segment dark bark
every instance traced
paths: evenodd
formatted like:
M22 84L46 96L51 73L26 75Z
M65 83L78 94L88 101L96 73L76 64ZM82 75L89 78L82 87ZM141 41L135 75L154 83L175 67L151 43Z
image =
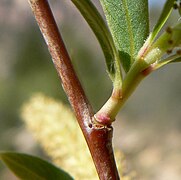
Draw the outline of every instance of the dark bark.
M100 179L103 180L118 180L119 178L114 158L112 146L112 137L113 129L110 125L108 126L100 125L96 124L93 120L93 116L94 114L91 106L87 99L83 89L77 77L68 54L66 49L53 16L47 0L29 0L32 10L35 16L37 22L46 42L54 64L62 83L62 85L66 93L72 107L74 111L79 124L86 140L92 156L95 165ZM85 166L85 171L89 171L88 170Z

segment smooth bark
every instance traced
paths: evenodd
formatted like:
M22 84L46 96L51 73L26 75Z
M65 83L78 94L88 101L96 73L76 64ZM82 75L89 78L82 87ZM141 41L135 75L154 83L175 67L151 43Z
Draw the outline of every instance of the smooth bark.
M79 124L86 140L92 156L95 165L100 179L103 180L118 180L119 178L118 172L116 166L112 146L112 137L113 129L111 125L105 126L106 125L97 124L94 120L94 113L90 104L87 99L83 89L77 77L68 54L66 49L53 16L47 0L29 0L32 10L35 16L37 22L46 42L54 64L62 83L62 85L66 93L72 107L74 111ZM88 170L85 166L85 171L89 171Z

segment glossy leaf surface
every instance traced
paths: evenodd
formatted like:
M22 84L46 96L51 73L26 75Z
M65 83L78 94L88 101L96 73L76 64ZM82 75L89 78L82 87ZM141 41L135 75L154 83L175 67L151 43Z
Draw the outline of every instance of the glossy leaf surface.
M4 152L0 153L0 158L11 170L15 175L21 179L32 180L61 180L73 180L73 178L68 174L64 171L56 167L50 163L37 157L32 156L24 154L11 152Z

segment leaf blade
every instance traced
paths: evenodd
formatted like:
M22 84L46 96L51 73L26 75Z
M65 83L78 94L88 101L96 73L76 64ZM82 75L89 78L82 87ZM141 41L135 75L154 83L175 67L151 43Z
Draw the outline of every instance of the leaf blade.
M132 0L114 0L114 3L109 0L100 0L101 3L106 16L107 21L115 43L117 48L120 52L121 60L123 67L126 71L128 71L133 63L138 52L144 43L144 42L147 37L149 32L148 13L148 1L144 0L140 0L136 1Z
M16 176L22 179L30 180L34 179L39 180L51 180L52 178L55 180L60 180L58 179L67 180L73 180L73 178L67 173L61 169L60 169L56 167L50 163L37 157L19 153L11 152L1 152L0 154L0 158L13 172Z
M155 68L155 70L160 68L168 64L173 63L177 63L181 62L181 57L177 55L173 55L169 57L163 60L162 60L156 64L155 65L154 70Z
M107 68L110 76L113 81L117 75L122 80L121 75L119 63L119 56L117 50L115 46L111 35L108 28L104 21L102 17L96 8L90 0L71 0L74 5L78 8L80 12L83 16L93 31L99 42L104 54L106 61Z
M155 26L154 27L152 32L151 35L150 43L152 43L155 39L157 35L165 23L172 11L175 0L168 0L166 1L160 16Z

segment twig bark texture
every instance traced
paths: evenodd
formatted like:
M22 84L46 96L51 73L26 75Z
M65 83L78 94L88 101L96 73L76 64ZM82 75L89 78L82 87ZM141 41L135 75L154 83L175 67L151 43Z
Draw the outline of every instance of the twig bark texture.
M114 158L112 146L112 136L113 128L110 126L99 125L94 123L93 118L93 112L92 108L87 99L83 89L78 79L74 70L70 59L65 46L62 39L55 21L47 0L29 0L31 7L37 22L46 42L54 64L62 83L62 85L66 93L68 98L77 118L79 124L83 132L84 136L86 140L92 156L95 165L100 179L103 180L118 180L119 178ZM85 171L89 171L86 168Z

